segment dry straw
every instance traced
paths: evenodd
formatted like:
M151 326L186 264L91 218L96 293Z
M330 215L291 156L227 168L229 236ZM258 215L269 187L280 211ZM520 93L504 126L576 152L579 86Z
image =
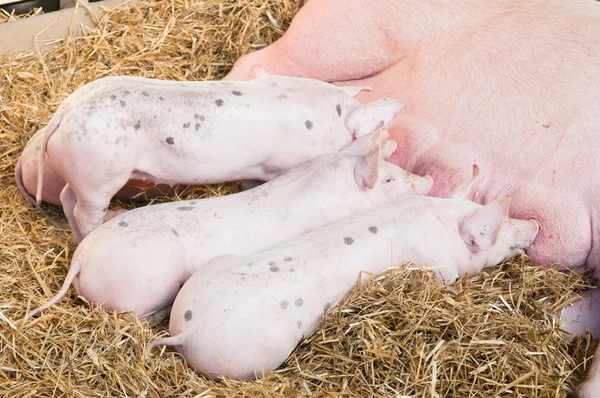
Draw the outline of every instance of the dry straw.
M197 80L221 78L239 55L269 44L282 34L302 0L266 0L206 1L193 0L149 1L130 7L117 8L100 17L97 29L67 38L44 55L38 51L0 54L0 237L0 397L90 397L313 396L516 397L564 397L582 375L594 347L588 337L566 344L553 320L553 313L567 304L571 291L580 292L590 282L577 276L532 266L523 257L447 287L435 283L429 273L401 268L387 273L352 293L341 307L330 311L313 336L304 341L279 370L256 382L210 381L194 374L171 348L153 351L151 365L144 363L144 350L149 341L167 330L167 321L152 325L99 309L90 309L72 290L55 306L29 322L22 321L26 310L39 305L60 289L74 248L70 231L52 226L20 196L13 179L15 163L28 138L45 124L64 98L83 84L107 75L132 75L166 79ZM187 188L177 196L159 201L227 194L238 190L236 184ZM45 206L56 217L62 216L58 207Z
M14 10L9 13L9 12L4 9L0 9L0 24L7 22L24 19L34 16L43 14L42 8L33 8L26 14L16 15Z

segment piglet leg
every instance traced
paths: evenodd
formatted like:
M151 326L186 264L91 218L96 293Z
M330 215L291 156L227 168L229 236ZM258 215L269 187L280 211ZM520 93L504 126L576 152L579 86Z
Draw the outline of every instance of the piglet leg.
M106 214L103 219L103 222L106 222L112 219L117 217L122 214L126 213L129 210L123 209L118 209L114 210L108 210Z
M63 207L63 211L68 221L70 227L73 232L75 241L79 244L83 238L80 231L74 216L74 209L77 203L77 197L75 193L72 189L69 184L66 184L61 192L60 196L60 200Z
M82 239L103 223L104 218L107 213L110 201L115 194L128 182L130 173L118 176L113 179L106 179L102 185L93 187L84 185L78 186L75 192L77 198L77 202L73 210L73 214L80 232L80 239Z

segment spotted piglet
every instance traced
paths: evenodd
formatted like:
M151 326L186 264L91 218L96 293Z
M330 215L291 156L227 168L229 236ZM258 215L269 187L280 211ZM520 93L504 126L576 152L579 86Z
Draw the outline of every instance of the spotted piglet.
M216 198L182 201L142 207L124 214L102 225L85 238L73 255L71 268L59 293L46 304L28 314L27 318L50 306L63 296L72 282L79 294L89 302L100 304L112 310L134 312L141 318L158 316L170 307L182 284L205 263L216 256L232 253L242 255L264 251L279 243L336 221L359 210L394 201L406 195L427 194L433 185L432 179L411 174L384 160L397 148L395 141L385 139L390 135L385 130L353 141L341 152L323 155L296 166L274 179L252 190Z
M313 79L272 76L257 66L252 74L257 78L247 82L204 81L200 82L163 81L136 77L108 77L97 80L78 89L63 102L48 125L40 156L36 199L41 202L44 155L47 151L49 163L66 184L60 197L64 212L78 242L100 225L112 197L131 179L161 184L208 184L239 180L256 180L267 181L293 166L325 153L335 152L356 138L376 131L382 120L387 127L405 106L394 100L381 100L361 106L353 97L369 87L339 87Z
M187 281L175 299L170 318L170 337L156 340L150 344L148 350L159 345L173 345L196 371L214 377L251 379L278 367L304 337L310 335L324 312L354 286L361 270L377 275L387 267L400 265L408 261L431 266L439 280L452 281L467 273L474 274L528 248L538 233L537 222L512 219L507 216L510 199L490 203L484 207L467 199L468 187L463 187L449 198L437 198L425 196L408 196L386 205L366 210L332 224L279 245L268 251L248 256L225 255L208 262Z

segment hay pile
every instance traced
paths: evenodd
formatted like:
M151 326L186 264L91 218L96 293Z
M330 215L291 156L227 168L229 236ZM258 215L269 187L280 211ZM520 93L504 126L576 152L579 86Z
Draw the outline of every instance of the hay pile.
M12 178L17 158L30 136L47 122L62 100L79 86L106 75L133 75L165 79L197 80L222 78L238 56L270 43L281 35L303 0L265 0L209 1L187 0L147 1L134 7L111 10L100 19L98 29L68 39L42 57L37 51L0 55L0 237L0 395L13 397L72 396L200 397L332 395L356 396L481 397L496 396L565 397L581 375L594 346L586 337L566 345L552 321L552 312L564 306L570 292L583 290L589 280L529 266L523 257L447 287L434 283L430 273L403 269L392 270L354 292L340 308L330 311L314 335L301 344L280 370L256 382L214 382L195 375L172 349L154 350L152 365L144 364L144 348L151 339L166 332L167 321L152 325L84 305L71 288L59 304L27 323L21 321L27 310L40 304L57 292L65 276L74 247L69 230L53 227L22 198ZM237 191L237 184L190 187L174 198L163 198L158 201L220 195ZM57 217L61 209L45 206Z
M28 18L34 16L43 14L43 10L40 6L40 8L35 8L31 9L27 14L16 15L14 10L9 13L4 9L0 9L0 24L7 22Z

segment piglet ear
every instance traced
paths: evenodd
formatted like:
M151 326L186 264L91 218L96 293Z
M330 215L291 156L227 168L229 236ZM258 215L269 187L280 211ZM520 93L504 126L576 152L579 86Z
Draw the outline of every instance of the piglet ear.
M383 129L383 122L380 122L380 128L374 132L366 135L362 137L357 138L342 148L340 151L345 151L355 153L360 155L364 155L374 150L380 144L385 140L389 138L389 131Z
M354 171L355 181L361 190L369 190L373 188L378 177L380 153L380 146L378 145L374 150L359 159Z
M249 77L251 80L262 77L270 75L267 69L259 65L253 65L250 69L249 73Z
M343 91L348 95L352 97L356 97L360 92L365 91L372 91L372 87L370 86L360 86L362 87L354 86L336 86L339 88Z
M479 167L475 164L473 164L473 172L471 181L458 187L447 196L447 198L458 199L468 199L474 182L478 176L480 171Z
M381 151L380 155L382 160L388 160L397 148L398 146L397 142L393 140L387 140L382 143L381 147Z
M386 128L394 121L397 116L406 106L393 99L381 99L368 104L357 106L350 111L346 118L345 124L348 130L357 137L360 137L371 133L375 131L379 128L381 122L383 121L383 127Z
M510 197L502 200L492 202L476 211L460 223L460 233L464 241L469 245L483 251L490 249L495 243L499 231L508 214L511 199Z

